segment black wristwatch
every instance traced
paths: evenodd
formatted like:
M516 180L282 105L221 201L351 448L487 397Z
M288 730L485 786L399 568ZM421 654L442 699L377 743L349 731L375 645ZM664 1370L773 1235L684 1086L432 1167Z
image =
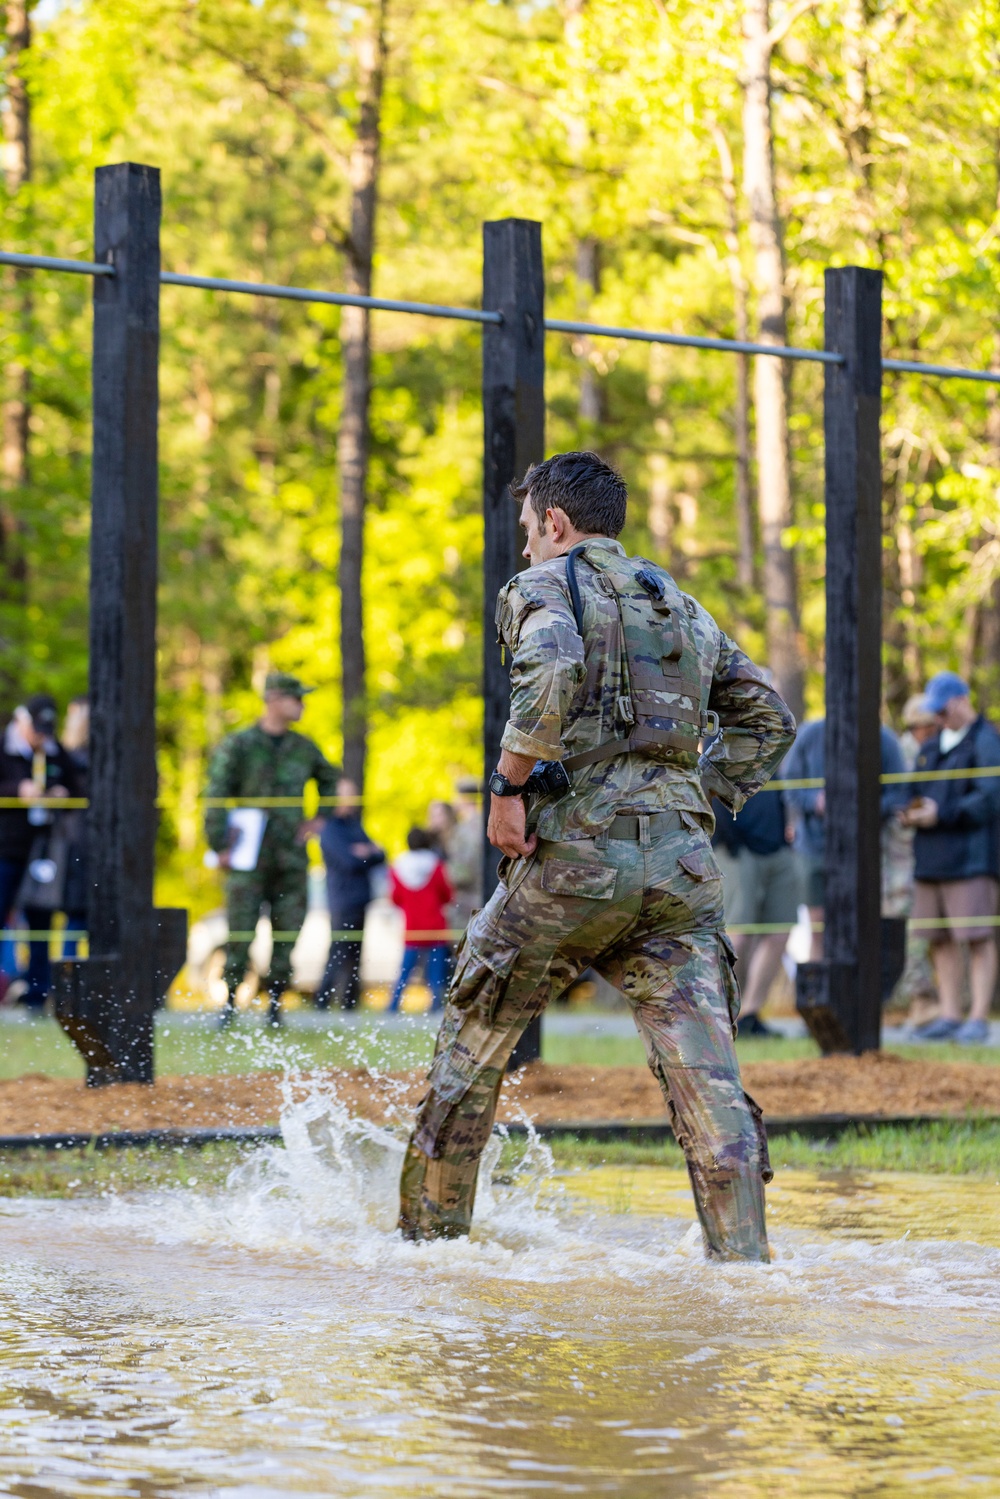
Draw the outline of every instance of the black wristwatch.
M489 787L492 794L498 797L510 797L523 795L524 785L514 785L499 770L495 770L489 781Z

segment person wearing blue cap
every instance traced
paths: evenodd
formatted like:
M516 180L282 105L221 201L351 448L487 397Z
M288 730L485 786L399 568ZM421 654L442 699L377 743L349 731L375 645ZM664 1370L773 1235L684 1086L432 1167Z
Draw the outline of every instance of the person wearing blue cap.
M941 1005L940 1016L914 1030L913 1037L925 1040L953 1040L963 1044L981 1044L989 1038L988 1017L997 978L996 918L1000 904L1000 777L961 776L920 780L921 772L958 771L1000 767L1000 735L972 705L968 684L954 672L942 671L930 679L925 690L925 701L941 727L939 733L922 746L916 761L910 800L899 816L904 825L915 828L915 884L911 936L929 939ZM970 1017L962 1020L963 943L969 943Z

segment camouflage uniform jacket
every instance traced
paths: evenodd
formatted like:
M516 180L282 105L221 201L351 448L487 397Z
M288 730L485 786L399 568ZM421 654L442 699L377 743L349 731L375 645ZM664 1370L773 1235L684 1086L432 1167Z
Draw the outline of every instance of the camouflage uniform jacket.
M718 715L721 732L702 754L679 752L667 764L639 753L623 753L574 772L572 789L562 797L535 800L529 810L529 825L545 840L570 841L597 836L622 809L638 813L670 808L688 812L709 832L714 824L707 796L714 794L735 812L769 779L794 739L794 718L760 671L694 599L682 595L697 646L700 674L711 680L707 707ZM501 743L510 752L543 760L565 759L616 737L613 711L624 684L618 608L598 572L585 564L578 567L587 649L577 628L570 597L564 556L522 571L499 592L496 617L498 638L511 656L511 712ZM626 555L618 541L597 537L586 544L587 553L606 548L620 559ZM669 576L652 563L635 560L676 588Z
M305 736L290 730L278 738L267 733L257 724L226 737L218 747L211 764L206 796L231 799L296 798L297 806L270 808L260 857L279 852L300 856L304 867L308 859L305 846L295 840L303 818L301 799L306 783L315 779L322 797L334 795L339 771L327 761L315 743ZM210 847L221 853L227 846L227 809L209 806L205 818L206 837Z

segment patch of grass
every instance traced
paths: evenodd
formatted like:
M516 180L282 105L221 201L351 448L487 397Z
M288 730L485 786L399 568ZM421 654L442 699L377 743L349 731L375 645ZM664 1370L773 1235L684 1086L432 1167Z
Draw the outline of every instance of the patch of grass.
M288 1029L275 1034L255 1020L239 1020L225 1033L208 1026L190 1024L166 1014L159 1018L156 1033L156 1070L158 1075L240 1073L263 1069L286 1070L370 1065L385 1071L427 1066L433 1053L435 1035L421 1028L381 1030L373 1016L372 1026L363 1030L339 1026L333 1016L326 1031ZM76 1049L55 1021L45 1017L23 1022L6 1022L0 1025L0 1078L17 1077L29 1072L79 1079L84 1077L84 1065Z
M380 1029L376 1021L364 1030L339 1026L333 1017L327 1030L293 1030L273 1032L254 1021L238 1021L226 1032L172 1021L168 1014L157 1027L156 1066L159 1074L194 1074L241 1073L257 1070L313 1070L317 1068L370 1066L381 1071L425 1067L433 1054L435 1034L415 1026L412 1030Z
M798 1134L783 1135L770 1139L770 1151L773 1168L909 1172L981 1176L995 1181L1000 1175L1000 1123L973 1120L941 1121L915 1126L863 1126L850 1128L832 1141L815 1141ZM601 1142L559 1137L548 1141L559 1167L610 1165L652 1165L683 1169L684 1156L673 1140L660 1143Z
M69 1198L172 1188L217 1189L223 1186L229 1173L256 1147L238 1142L220 1142L198 1147L153 1146L141 1148L99 1150L92 1146L61 1150L31 1149L0 1152L0 1198L26 1197Z

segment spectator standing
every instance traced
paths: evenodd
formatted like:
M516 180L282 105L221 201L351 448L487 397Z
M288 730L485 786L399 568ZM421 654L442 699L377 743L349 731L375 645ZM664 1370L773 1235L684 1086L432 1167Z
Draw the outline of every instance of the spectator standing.
M940 672L928 682L925 694L928 708L937 716L940 732L923 746L917 758L911 800L900 815L905 825L915 828L915 890L913 906L913 934L929 939L941 1003L940 1017L916 1028L914 1035L925 1040L952 1040L975 1045L988 1039L988 1016L997 980L996 919L1000 892L1000 777L961 777L921 782L918 772L967 770L1000 766L1000 735L972 705L968 685L954 672ZM971 1012L963 1024L961 1013L964 943L968 943Z
M71 933L86 930L88 898L88 872L86 846L86 815L83 809L65 814L70 832L63 900L67 931ZM86 797L89 780L89 699L84 695L71 700L67 707L62 743L72 762L77 778L79 796ZM80 939L70 934L64 939L63 956L68 958L77 955Z
M361 939L364 929L366 909L372 898L370 870L385 862L385 853L368 836L362 824L359 787L352 779L343 776L337 783L337 804L333 815L324 822L320 840L326 871L328 901L333 936L324 973L316 995L316 1006L324 1010L334 1001L344 1009L356 1009L360 999Z
M485 836L480 782L473 778L464 778L456 784L456 809L457 821L452 838L447 870L448 877L455 893L450 912L453 927L464 931L472 915L483 905L482 879Z
M787 793L788 802L796 814L795 846L803 860L806 898L812 927L812 961L821 961L823 957L822 923L825 905L825 824L826 804L825 789L796 789ZM790 780L821 779L825 776L825 719L817 719L802 724L784 767L784 777ZM880 726L881 773L902 773L905 769L899 743L892 731ZM882 826L901 809L906 799L906 789L902 783L882 787L880 808Z
M412 828L407 837L408 851L395 858L390 866L391 900L403 911L405 920L405 943L401 970L388 1009L392 1012L398 1010L404 991L418 964L423 960L424 978L432 994L432 1010L442 1009L450 949L446 939L447 923L445 908L453 898L453 892L440 857L433 846L433 835L424 829Z
M784 791L769 791L766 786L746 803L736 818L719 800L713 800L717 839L731 856L730 869L725 871L724 892L726 925L739 962L742 1000L738 1024L739 1036L769 1037L777 1034L758 1017L779 972L791 929L795 926L803 893L800 860L792 846L795 831ZM776 927L780 929L746 933L731 930L743 926Z
M281 997L291 980L291 951L306 914L308 860L306 840L320 829L315 821L303 821L300 802L307 783L314 779L322 796L333 796L339 775L314 742L290 727L302 717L304 696L310 691L295 676L273 671L265 679L264 712L256 724L223 740L212 761L207 792L211 799L254 802L288 798L294 805L265 807L262 828L257 824L256 847L245 852L240 843L253 837L248 818L241 824L224 806L208 806L205 820L206 838L226 873L227 912L230 934L224 976L229 997L221 1021L226 1027L235 1015L235 993L246 972L250 944L263 907L268 909L275 938L267 983L270 1024L282 1024Z
M55 700L47 694L37 694L16 709L5 731L0 759L0 797L21 799L27 805L0 809L0 918L6 927L28 875L36 887L46 884L36 877L45 873L62 885L66 867L60 870L47 845L57 826L54 810L30 804L44 797L78 796L78 779L72 760L55 736L57 716ZM30 941L27 987L19 1002L35 1010L43 1007L51 981L47 937ZM50 930L53 911L59 908L63 892L53 890L54 905L36 905L25 899L23 909L30 930Z
M904 917L911 914L914 889L914 847L915 829L896 817L882 824L882 911L885 916ZM893 991L893 1002L911 1005L918 1001L937 1002L937 991L929 955L929 944L926 938L915 934L911 923L907 925L905 970ZM906 770L912 771L922 746L937 735L939 728L937 717L930 711L923 693L910 697L903 707L900 746Z

